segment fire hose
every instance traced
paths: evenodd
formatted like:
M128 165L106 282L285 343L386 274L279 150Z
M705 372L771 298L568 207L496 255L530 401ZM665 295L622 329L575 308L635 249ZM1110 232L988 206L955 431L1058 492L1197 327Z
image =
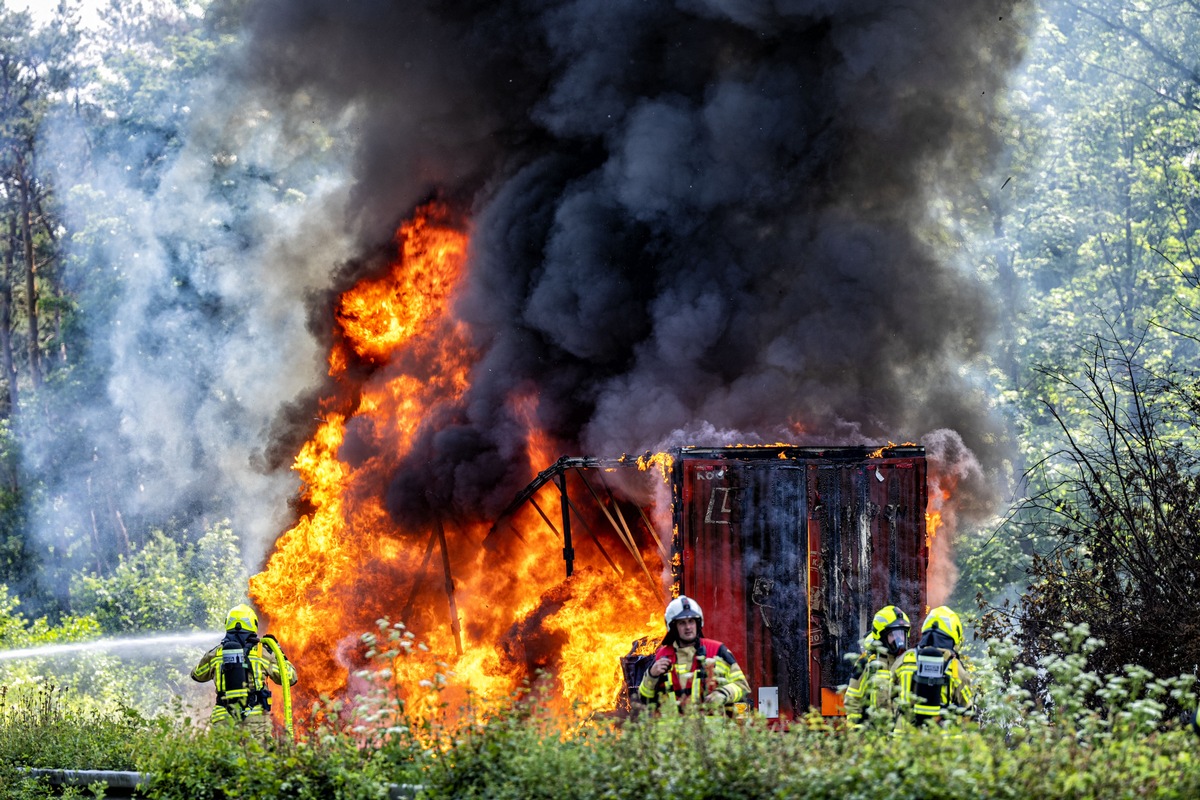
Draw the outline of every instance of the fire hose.
M289 739L295 740L292 705L290 689L290 676L287 660L282 650L273 636L268 635L261 640L273 654L279 671L284 708L285 726Z

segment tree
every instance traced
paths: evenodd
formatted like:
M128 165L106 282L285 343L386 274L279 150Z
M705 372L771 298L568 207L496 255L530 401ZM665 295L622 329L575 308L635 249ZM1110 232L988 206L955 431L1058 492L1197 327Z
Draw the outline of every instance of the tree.
M1065 456L1064 432L1078 433L1092 429L1092 407L1072 386L1088 386L1097 340L1136 354L1141 367L1156 375L1183 374L1200 367L1199 321L1190 309L1200 308L1196 279L1200 246L1200 111L1197 107L1193 42L1200 33L1200 15L1194 2L1170 6L1135 5L1108 0L1060 0L1044 5L1027 62L1010 95L1009 155L983 200L992 220L990 235L975 239L983 277L993 285L1003 325L990 372L997 399L1013 424L1018 444L1012 465L1014 491L1038 497L1054 496L1061 473L1049 467ZM994 525L962 541L959 602L979 593L991 600L1026 585L1035 554L1057 552L1057 541L1044 526L1011 522L998 531Z
M169 517L190 514L197 503L180 503L164 512L146 497L161 497L183 489L151 486L155 475L133 456L127 435L130 420L111 402L111 389L120 356L151 362L161 349L154 332L140 336L118 355L113 332L140 328L144 320L121 319L140 312L121 305L129 281L149 283L146 251L186 252L192 243L177 241L175 232L147 231L143 224L154 214L147 197L174 163L190 120L196 78L210 74L221 51L233 38L213 30L190 2L115 3L99 29L87 31L71 63L72 73L50 94L34 156L54 177L33 207L50 217L37 231L47 254L36 262L53 264L53 282L37 279L40 355L47 355L53 335L55 360L41 359L48 376L34 397L22 398L19 441L25 456L23 498L36 529L24 532L35 540L41 563L37 587L21 587L28 601L65 609L69 601L66 589L73 574L83 568L103 577L152 541L149 531L172 529L191 540L202 521ZM146 303L169 318L189 292L173 274L153 290L160 293ZM29 308L20 282L13 278L14 322L28 330ZM43 37L56 42L70 25L53 23ZM25 386L26 362L17 350L16 366ZM21 251L15 250L14 272L21 272ZM14 345L26 344L14 331ZM0 316L6 295L0 290ZM5 350L0 336L0 363Z
M39 304L44 294L53 296L54 290L39 284L52 281L52 275L38 274L57 257L54 229L58 222L46 216L51 189L47 176L40 171L38 155L43 123L56 97L71 84L73 73L73 52L79 41L77 22L62 10L54 25L35 29L27 12L0 14L0 176L5 201L0 212L9 217L10 251L17 251L23 269L24 321L27 331L27 373L34 390L43 382L41 310ZM11 234L14 219L19 249ZM7 289L16 288L9 274Z
M1063 372L1049 374L1065 388L1062 397L1079 403L1080 411L1067 417L1056 402L1046 401L1047 411L1061 428L1063 447L1035 466L1038 490L1026 499L1010 524L1038 527L1053 545L1034 559L1031 574L1034 583L1018 603L993 608L981 624L981 634L1014 638L1029 663L1057 648L1051 637L1066 626L1085 622L1107 645L1091 655L1095 670L1117 672L1126 664L1140 664L1161 675L1188 672L1200 661L1200 423L1200 386L1193 377L1183 382L1169 371L1159 375L1146 367L1138 348L1115 336L1095 339L1081 353L1086 360L1080 376Z
M72 585L72 602L76 613L94 617L105 633L113 634L137 631L172 631L217 627L228 609L246 595L247 579L237 546L237 539L226 521L213 526L193 545L186 545L160 531L155 531L146 546L128 558L122 558L109 575L90 574L76 577Z

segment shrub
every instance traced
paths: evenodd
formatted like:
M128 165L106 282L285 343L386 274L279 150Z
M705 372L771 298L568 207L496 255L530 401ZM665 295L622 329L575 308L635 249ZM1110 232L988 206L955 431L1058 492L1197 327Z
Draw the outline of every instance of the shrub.
M123 557L109 575L81 575L72 580L71 595L74 608L95 616L106 634L152 631L172 631L218 627L230 607L240 601L246 587L246 575L239 554L236 536L227 522L220 522L208 529L194 545L182 543L157 530L142 549L127 558Z
M387 797L387 785L378 768L346 738L323 742L281 743L273 740L264 742L239 727L219 726L204 732L184 729L165 736L142 765L151 778L142 793L157 800L223 800L227 798L294 798L298 800L381 800Z
M160 735L163 728L161 723L149 721L127 707L115 707L106 712L90 709L82 712L68 691L50 685L22 690L12 690L0 686L0 763L30 767L62 769L100 769L133 770L140 757Z
M977 721L902 731L850 730L815 716L794 722L786 732L768 728L761 720L737 721L665 712L624 721L578 713L566 716L553 712L536 689L527 688L495 705L472 701L450 726L441 691L453 677L399 624L380 619L377 632L363 636L372 667L355 675L363 694L353 700L321 703L301 743L260 741L235 728L199 729L180 716L147 720L127 711L79 713L63 707L68 695L56 689L15 702L8 694L0 719L0 786L7 787L15 766L133 769L152 775L145 795L163 800L273 797L382 800L395 785L418 786L420 798L552 798L566 800L617 800L662 795L681 800L722 797L887 798L1177 797L1200 796L1200 767L1195 736L1165 712L1167 697L1181 703L1191 697L1192 678L1158 679L1138 667L1102 677L1087 670L1087 651L1102 645L1081 626L1061 633L1060 653L1045 656L1036 668L1015 663L1015 648L997 642L973 669L980 700ZM46 797L46 786L20 780L0 800ZM1048 689L1038 695L1023 686L1036 671ZM427 666L435 671L430 679L412 680Z

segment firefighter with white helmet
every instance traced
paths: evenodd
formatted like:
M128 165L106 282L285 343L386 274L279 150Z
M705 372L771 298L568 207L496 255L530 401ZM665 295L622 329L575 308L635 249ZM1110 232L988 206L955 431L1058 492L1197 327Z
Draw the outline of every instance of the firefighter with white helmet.
M907 652L896 671L898 695L897 704L918 726L932 721L939 722L949 717L969 717L973 712L973 701L968 672L958 653L963 641L963 626L957 614L946 606L939 606L928 613L922 626L920 639L917 647Z
M665 697L673 698L682 705L703 705L711 709L721 709L740 702L749 694L749 687L744 674L730 650L722 642L703 637L703 611L695 600L682 594L668 604L664 616L667 632L639 686L639 695L644 703L657 704Z
M268 633L260 639L258 617L249 605L241 604L229 610L225 625L226 633L223 641L205 654L190 675L193 680L199 682L215 681L216 701L210 719L211 724L240 723L262 735L269 735L271 730L269 714L271 693L267 685L267 678L284 687L285 713L290 734L291 720L288 688L298 681L296 669L286 658L274 637ZM264 655L264 643L274 657ZM287 683L282 682L286 672Z
M855 662L852 677L844 692L844 705L848 722L855 727L873 719L889 729L894 723L893 697L896 672L907 650L910 621L907 615L895 605L888 605L878 610L872 621L872 630L863 641L863 652Z

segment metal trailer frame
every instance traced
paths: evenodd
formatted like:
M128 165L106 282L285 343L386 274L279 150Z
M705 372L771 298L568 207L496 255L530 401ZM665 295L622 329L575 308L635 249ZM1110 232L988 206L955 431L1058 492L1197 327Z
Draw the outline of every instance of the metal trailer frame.
M504 521L528 502L562 542L566 576L574 572L576 531L581 528L621 579L630 571L618 566L578 504L589 498L610 527L629 555L620 557L660 594L665 583L647 567L639 548L647 530L670 572L671 593L693 596L705 611L705 635L725 641L738 659L755 693L756 710L769 719L790 720L816 707L824 715L842 714L837 688L849 681L851 665L847 656L858 651L877 608L895 603L917 619L926 610L929 545L926 534L927 470L924 447L913 445L808 447L782 445L679 448L669 452L673 528L669 547L639 506L632 526L633 504L618 499L603 476L606 470L638 467L638 459L563 457L539 474L496 520L484 544L506 531L521 535ZM641 642L622 659L627 685L623 701L632 707L640 674L636 652L650 643ZM537 495L548 483L558 490L562 512L558 526L537 503ZM576 477L574 499L568 476Z

